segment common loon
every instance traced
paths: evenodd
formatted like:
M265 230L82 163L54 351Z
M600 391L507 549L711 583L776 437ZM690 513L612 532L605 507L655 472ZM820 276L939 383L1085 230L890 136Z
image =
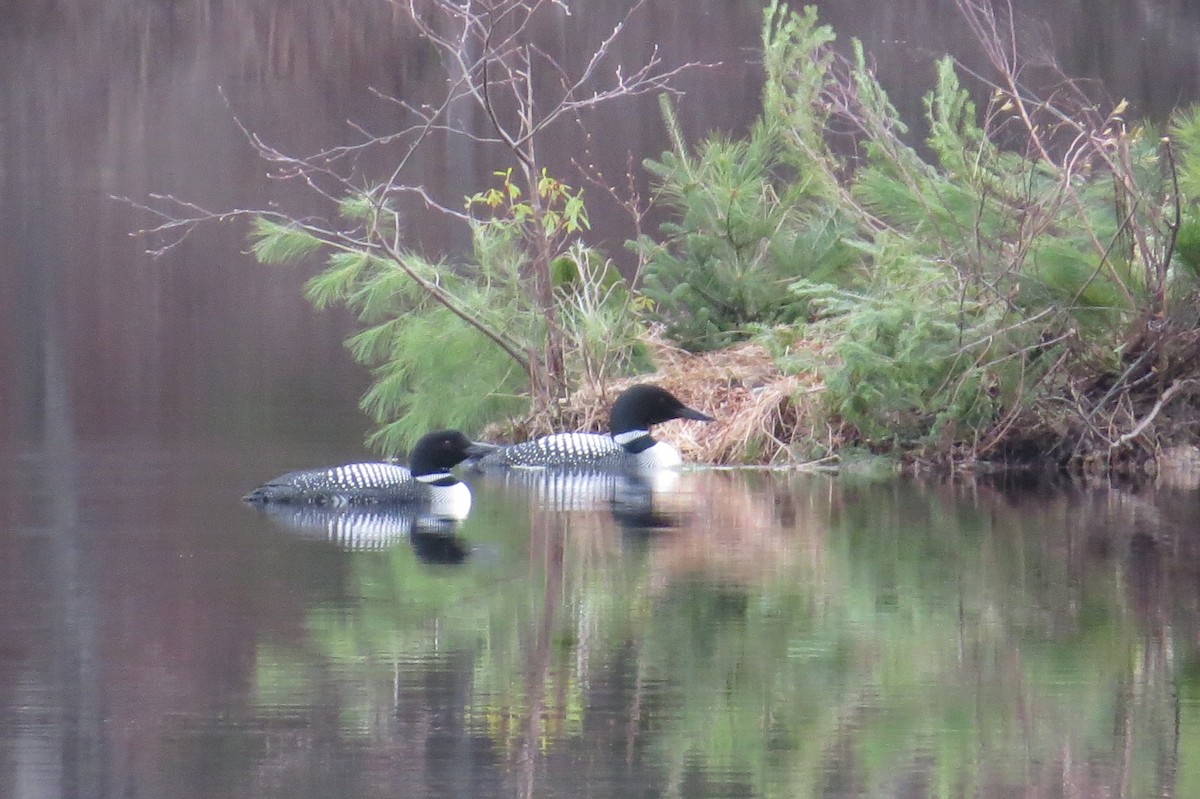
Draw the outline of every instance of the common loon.
M610 434L578 433L558 433L498 449L476 460L473 465L480 469L503 468L620 468L641 471L679 467L683 461L679 453L670 443L656 441L648 431L651 425L682 418L703 421L714 421L713 417L688 407L663 388L650 384L637 384L624 391L613 404L610 416Z
M474 443L459 431L448 430L428 433L417 442L412 451L410 468L388 463L355 463L341 466L287 473L260 486L244 496L243 500L255 504L306 504L333 507L360 505L410 506L432 516L450 519L464 519L470 510L471 496L469 488L451 473L450 469L470 457L480 457L496 448L491 445Z

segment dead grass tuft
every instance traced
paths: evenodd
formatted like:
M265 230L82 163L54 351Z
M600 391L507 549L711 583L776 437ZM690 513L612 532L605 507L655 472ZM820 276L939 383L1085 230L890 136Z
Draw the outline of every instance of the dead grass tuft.
M782 464L805 458L818 445L832 452L839 442L836 431L823 431L817 436L812 428L813 410L823 385L815 375L784 375L768 351L761 345L747 342L714 352L695 354L680 350L659 339L649 341L659 370L652 374L616 380L601 387L585 387L574 393L563 412L564 429L603 431L607 429L609 408L621 391L636 383L653 382L667 389L687 405L717 418L712 424L679 420L656 427L655 436L673 442L689 462L721 465L738 464Z

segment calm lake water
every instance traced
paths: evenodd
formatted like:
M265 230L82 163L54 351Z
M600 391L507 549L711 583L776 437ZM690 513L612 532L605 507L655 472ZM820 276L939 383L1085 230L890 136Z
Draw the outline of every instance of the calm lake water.
M232 120L297 153L346 142L353 124L376 131L399 124L396 109L370 92L419 97L441 85L440 65L379 0L119 2L0 2L0 614L0 798L352 799L382 797L1200 797L1200 496L1193 490L923 484L857 477L698 470L656 487L473 480L475 511L455 534L412 534L403 518L269 518L237 501L247 488L289 469L362 459L366 421L355 406L368 378L341 347L353 320L307 306L299 289L315 266L266 270L246 256L245 227L209 225L157 261L129 233L152 220L110 197L171 193L218 209L279 204L297 214L322 212L299 187L271 180ZM1054 45L1062 63L1154 119L1200 96L1200 11L1190 2L1053 2L1024 2L1030 33ZM629 54L659 43L668 62L722 61L721 67L685 77L679 115L689 134L744 130L756 111L757 3L651 1L630 33ZM971 53L950 1L821 2L838 33L864 39L900 109L917 114L937 52ZM655 100L648 98L592 117L597 161L613 174L667 146ZM420 180L451 203L489 183L495 156L446 140L414 165ZM569 54L607 34L627 3L593 2L547 34ZM465 235L448 220L414 216L414 237L433 252L455 252ZM626 232L617 208L595 197L596 238L617 250ZM559 171L580 154L574 129L564 129L545 152Z
M68 462L20 452L5 462L6 512L0 587L0 773L6 796L335 797L1195 796L1200 789L1200 582L1193 542L1197 494L931 485L811 475L689 471L648 496L556 480L549 484L475 479L476 510L456 534L406 534L402 522L379 517L274 518L239 504L235 496L282 460L329 462L336 451L265 452L189 442L169 449L77 448ZM330 542L321 524L344 531Z

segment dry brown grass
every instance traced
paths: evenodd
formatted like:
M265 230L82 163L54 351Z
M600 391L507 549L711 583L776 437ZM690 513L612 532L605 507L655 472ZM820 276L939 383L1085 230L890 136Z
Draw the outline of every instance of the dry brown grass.
M710 464L783 464L795 461L819 442L830 452L840 443L837 431L812 429L813 410L823 386L815 375L784 375L764 346L747 342L714 352L694 354L673 347L658 338L649 342L659 370L652 374L616 380L601 387L587 386L574 393L562 414L563 429L602 431L607 429L609 409L618 394L633 383L650 382L663 386L688 406L716 417L716 422L675 421L656 427L655 435L676 445L688 462Z

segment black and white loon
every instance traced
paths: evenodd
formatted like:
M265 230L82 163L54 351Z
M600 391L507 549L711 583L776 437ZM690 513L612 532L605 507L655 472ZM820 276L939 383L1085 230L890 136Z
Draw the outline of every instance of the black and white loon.
M624 391L615 401L610 412L610 434L580 433L558 433L498 449L475 461L474 466L482 469L507 468L550 468L625 469L644 471L678 467L683 463L679 452L669 443L654 440L649 430L650 426L675 419L713 421L713 417L688 407L663 388L649 384L637 384Z
M449 430L428 433L419 440L412 450L409 468L389 463L359 463L287 473L260 486L243 497L245 501L255 504L305 504L335 507L358 505L410 506L433 516L451 519L465 519L471 507L471 494L468 486L457 479L449 470L470 457L480 457L496 448L490 445L473 442L460 432Z

